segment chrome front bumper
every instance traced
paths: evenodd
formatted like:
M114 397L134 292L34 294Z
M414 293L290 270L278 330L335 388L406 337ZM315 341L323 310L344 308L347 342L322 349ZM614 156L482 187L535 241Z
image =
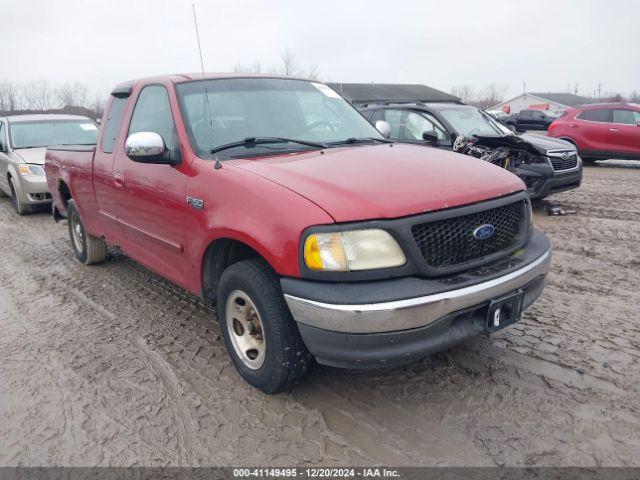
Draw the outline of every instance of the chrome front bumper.
M542 255L520 268L493 279L461 288L419 297L376 303L336 304L312 300L285 293L285 298L295 321L301 324L328 331L359 334L389 332L413 329L428 326L440 319L454 312L478 305L517 290L541 276L545 276L549 270L551 254L548 249Z

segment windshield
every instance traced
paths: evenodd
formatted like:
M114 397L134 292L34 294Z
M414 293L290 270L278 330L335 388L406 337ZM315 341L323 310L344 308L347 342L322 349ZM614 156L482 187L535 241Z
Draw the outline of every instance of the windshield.
M176 86L183 117L194 149L204 158L211 157L210 150L251 137L279 137L317 143L328 144L356 138L368 138L383 139L376 129L347 102L328 86L314 82L286 79L254 78L220 79L183 83ZM314 147L283 142L279 144L254 145L252 152L265 152L271 150L309 149ZM221 155L234 155L235 149L225 150ZM247 149L241 144L237 149Z
M506 133L507 128L503 129L493 120L486 114L475 108L458 108L439 111L442 116L454 129L458 133L470 138L473 134L481 135L494 135L502 133Z
M11 123L10 128L11 143L14 149L46 147L53 145L72 144L97 144L98 128L90 119L79 119L77 120L56 120L34 121L23 121Z

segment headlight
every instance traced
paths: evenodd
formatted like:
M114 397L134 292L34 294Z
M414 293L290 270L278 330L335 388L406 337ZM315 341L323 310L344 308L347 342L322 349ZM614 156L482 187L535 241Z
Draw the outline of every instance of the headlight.
M22 176L45 176L45 172L44 168L40 165L30 164L20 164L19 167L19 171Z
M304 249L304 260L306 265L310 270L321 271L353 271L386 268L401 266L406 263L406 256L396 241L388 232L378 229L367 229L329 233L317 233L309 235L305 240Z

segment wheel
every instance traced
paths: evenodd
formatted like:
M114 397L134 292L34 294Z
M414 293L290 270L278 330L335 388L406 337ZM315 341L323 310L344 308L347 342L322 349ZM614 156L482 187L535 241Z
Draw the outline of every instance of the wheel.
M277 276L268 264L260 259L250 259L232 265L223 272L218 286L217 297L218 316L224 342L234 365L243 379L256 388L266 393L275 393L290 389L302 381L310 373L313 358L306 348L284 299Z
M86 233L84 225L74 201L70 200L68 204L67 211L68 224L71 243L75 255L78 260L86 265L99 263L105 261L107 250L107 246L104 240Z
M13 178L10 178L9 181L11 194L11 198L12 204L16 213L20 216L30 213L32 210L30 206L22 204L18 198L17 191Z

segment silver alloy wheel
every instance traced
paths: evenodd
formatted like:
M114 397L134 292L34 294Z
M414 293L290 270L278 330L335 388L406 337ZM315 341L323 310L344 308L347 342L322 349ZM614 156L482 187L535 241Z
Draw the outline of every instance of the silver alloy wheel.
M257 309L249 296L244 292L240 290L233 290L227 298L226 307L226 325L231 342L237 355L247 367L253 370L257 370L261 368L265 360L266 342L261 319Z
M84 234L83 230L78 213L74 211L70 217L69 220L70 223L72 240L77 251L82 252L84 248Z

